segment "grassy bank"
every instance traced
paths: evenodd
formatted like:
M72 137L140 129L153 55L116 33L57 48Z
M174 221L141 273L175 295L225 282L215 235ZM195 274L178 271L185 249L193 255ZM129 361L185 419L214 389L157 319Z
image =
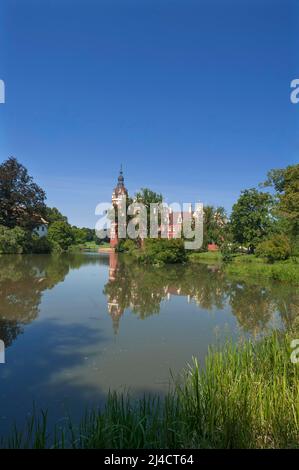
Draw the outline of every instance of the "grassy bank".
M206 359L205 368L201 368L195 359L164 400L154 396L137 401L123 395L110 394L105 407L101 410L87 412L78 426L73 425L70 419L68 428L58 429L51 435L48 431L46 414L41 415L39 419L33 416L24 432L15 430L9 439L2 442L2 447L35 447L114 448L286 448L299 447L299 364L293 364L290 359L290 341L299 335L275 333L257 343L246 342L238 346L228 344L220 351L210 351Z
M264 260L251 255L236 256L231 264L230 262L224 266L225 272L230 275L238 276L243 278L247 277L264 278L296 284L299 284L299 260L289 260L278 262L271 264L264 261Z
M85 242L80 244L74 245L72 245L69 249L69 251L73 252L82 251L93 251L98 252L99 248L109 248L111 244L104 242L100 244L99 244L93 241L89 242Z
M237 276L240 278L264 278L297 284L299 284L299 258L294 258L284 261L276 262L272 264L264 260L253 255L243 255L235 256L230 263L223 264L223 268L226 273L230 275ZM211 262L222 262L222 257L220 252L204 252L202 253L191 253L188 258L190 262L196 263L197 262L202 263Z
M222 260L222 256L220 252L215 252L217 251L213 252L207 252L193 253L189 254L188 259L192 262L214 262L216 261L221 262Z

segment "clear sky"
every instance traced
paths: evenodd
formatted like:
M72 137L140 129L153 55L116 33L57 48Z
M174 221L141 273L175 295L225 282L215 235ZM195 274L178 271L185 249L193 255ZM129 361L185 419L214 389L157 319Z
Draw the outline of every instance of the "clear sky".
M299 11L298 0L0 0L0 78L6 83L6 105L0 105L0 162L12 155L17 157L46 191L49 205L58 207L73 224L93 227L97 219L94 213L96 203L110 200L121 162L124 168L125 182L130 194L145 186L163 193L168 202L201 202L225 206L228 212L242 189L252 187L263 181L268 170L298 162L299 134L299 106L290 103L290 81L299 77L298 36Z

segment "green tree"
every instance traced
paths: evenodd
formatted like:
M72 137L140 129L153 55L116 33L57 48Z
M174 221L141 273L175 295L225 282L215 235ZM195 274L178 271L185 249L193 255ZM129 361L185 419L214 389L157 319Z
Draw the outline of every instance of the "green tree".
M10 228L0 225L0 253L7 254L18 254L26 252L29 250L30 240L30 234L21 228L20 227Z
M66 216L62 215L60 211L55 207L52 208L48 207L47 206L45 213L45 217L48 223L51 224L55 222L60 221L68 223L68 220Z
M154 192L148 188L141 188L140 191L135 194L135 196L134 201L138 202L142 202L148 209L149 211L150 207L150 203L162 203L163 199L162 194Z
M268 261L272 263L276 261L284 260L290 257L291 251L291 247L288 238L283 234L275 234L274 236L259 243L256 248L256 253L258 256L267 258Z
M39 216L45 215L45 201L46 197L45 193L37 184L33 182L33 178L29 175L27 169L14 158L11 157L0 165L0 224L11 228L18 226L31 230L40 224Z
M47 236L49 240L55 244L58 244L61 249L65 252L74 242L74 236L73 231L71 226L65 222L61 221L57 221L50 225Z
M148 188L142 188L135 194L134 201L134 202L141 203L146 207L147 213L147 232L149 236L150 230L150 204L158 204L162 203L163 199L162 194L158 193L155 192ZM161 221L161 215L158 216L159 224Z
M207 248L208 243L215 243L221 245L224 240L227 230L227 217L225 211L223 207L215 207L208 205L204 207L203 242L203 248Z
M299 234L299 164L295 164L284 169L275 169L270 171L266 181L262 186L272 186L276 190L278 201L278 212L287 222L289 230L291 236L296 238Z
M260 192L255 189L243 190L237 202L233 207L231 217L231 229L234 239L236 242L246 246L250 252L254 252L256 245L272 232L274 227L273 206L274 203L273 198L269 193Z

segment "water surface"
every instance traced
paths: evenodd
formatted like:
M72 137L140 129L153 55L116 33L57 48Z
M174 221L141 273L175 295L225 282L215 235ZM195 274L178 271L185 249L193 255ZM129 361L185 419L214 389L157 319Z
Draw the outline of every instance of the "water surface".
M243 281L227 278L217 265L188 265L154 269L137 265L127 256L87 254L59 255L0 256L0 337L6 345L6 364L0 364L0 433L5 434L13 421L22 422L35 401L36 407L48 408L53 420L63 419L69 411L74 417L80 416L85 406L102 403L109 390L129 390L133 393L154 392L164 393L168 389L170 370L176 375L195 355L203 362L209 346L223 343L228 337L236 341L244 337L255 337L267 333L273 328L283 328L290 325L298 312L298 290L288 285L273 282Z

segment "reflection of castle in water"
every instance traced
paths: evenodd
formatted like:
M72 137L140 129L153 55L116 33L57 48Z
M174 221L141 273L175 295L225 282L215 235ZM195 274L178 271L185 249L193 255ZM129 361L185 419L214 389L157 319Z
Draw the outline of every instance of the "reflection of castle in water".
M121 303L119 297L116 295L117 291L113 291L113 295L109 294L107 295L108 299L108 311L112 319L114 333L117 334L119 329L119 325L120 319L124 312L125 308L130 308L134 310L138 309L138 295L135 289L132 289L130 297L130 302L125 306ZM113 283L119 281L119 278L117 278L118 270L118 262L119 264L118 255L116 252L109 252L109 283ZM162 287L162 291L164 299L170 300L172 295L177 296L182 296L186 295L189 304L191 300L191 295L183 293L181 287L177 287L173 285L166 285ZM155 292L151 292L151 298L154 299L155 297ZM122 291L123 287L120 287L120 291Z
M117 334L119 330L120 320L125 310L129 308L132 313L143 319L151 315L159 313L161 302L171 300L171 296L181 296L186 298L186 303L194 302L202 310L210 311L215 309L220 311L227 307L236 318L243 330L255 335L260 333L270 326L276 312L280 313L280 318L286 326L291 324L295 317L299 315L298 298L298 293L278 284L270 283L263 287L258 283L254 284L227 278L222 271L219 266L198 265L172 266L165 268L154 269L149 266L142 266L130 259L130 257L111 252L109 256L109 280L105 286L104 292L107 297L108 311L112 320L114 333Z

